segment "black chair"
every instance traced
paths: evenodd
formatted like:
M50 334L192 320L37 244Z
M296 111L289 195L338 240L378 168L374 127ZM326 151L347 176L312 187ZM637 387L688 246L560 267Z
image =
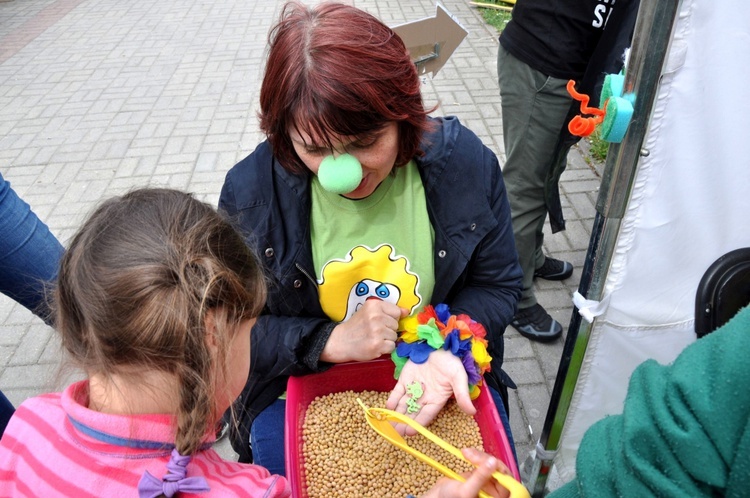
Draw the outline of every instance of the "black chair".
M722 256L713 263L704 274L699 284L695 304L695 330L699 339L724 324L730 319L742 308L750 303L750 247L734 250Z

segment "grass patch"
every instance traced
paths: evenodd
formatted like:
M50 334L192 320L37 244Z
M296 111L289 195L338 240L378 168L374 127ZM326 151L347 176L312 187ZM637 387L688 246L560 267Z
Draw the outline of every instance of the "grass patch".
M598 125L594 132L590 135L589 139L590 143L590 149L589 151L592 157L597 160L602 162L606 160L607 154L609 147L609 143L601 138L600 131Z
M478 7L477 7L481 13L486 23L494 27L498 33L502 32L508 22L511 18L511 12L489 8ZM480 0L481 3L492 4L502 6L512 6L510 5L498 0Z

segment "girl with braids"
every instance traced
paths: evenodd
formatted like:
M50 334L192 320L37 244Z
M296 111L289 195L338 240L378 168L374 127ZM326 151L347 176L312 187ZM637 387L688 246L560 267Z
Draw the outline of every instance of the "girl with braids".
M46 394L27 400L17 409L0 441L0 496L92 498L138 496L142 498L174 497L288 497L291 493L286 479L256 465L225 461L212 448L216 424L245 385L250 367L250 331L265 302L266 289L260 265L236 231L214 209L183 192L161 189L141 189L103 203L76 233L61 263L55 296L56 326L71 361L85 372L87 379L70 385L63 393ZM426 495L435 498L472 497L482 488L499 497L505 492L489 483L492 471L505 469L496 458L468 448L465 455L479 466L463 483L445 478Z
M145 188L104 202L81 227L62 260L55 297L56 327L71 361L85 372L87 379L73 384L61 393L47 394L27 400L18 408L0 443L0 496L73 496L80 497L131 496L150 497L194 496L290 496L288 482L259 466L225 461L211 448L217 422L245 385L250 364L250 331L265 302L265 285L259 263L233 228L209 206L182 192Z

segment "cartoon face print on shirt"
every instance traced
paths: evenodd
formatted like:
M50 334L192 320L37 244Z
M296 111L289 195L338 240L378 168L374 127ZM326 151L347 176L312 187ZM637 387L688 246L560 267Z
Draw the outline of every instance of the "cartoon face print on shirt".
M332 260L324 265L321 273L322 277L319 283L319 293L321 305L328 316L335 321L346 321L369 299L380 299L413 311L421 303L421 297L418 293L419 277L408 269L408 260L402 256L397 256L392 246L385 244L373 249L363 246L354 247L344 260Z
M395 285L368 279L364 279L356 284L351 290L347 303L347 312L344 319L347 319L363 305L366 300L373 299L377 299L392 303L397 305L400 295L400 289Z

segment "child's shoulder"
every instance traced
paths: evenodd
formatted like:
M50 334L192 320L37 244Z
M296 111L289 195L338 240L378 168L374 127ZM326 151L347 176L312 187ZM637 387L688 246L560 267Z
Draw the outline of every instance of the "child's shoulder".
M62 419L64 415L62 407L62 393L45 393L26 400L20 404L11 418L5 430L5 434L13 434L17 432L26 433L32 430L39 431L51 425L56 425L55 422Z
M40 404L44 405L53 404L60 405L63 396L63 392L51 392L49 393L45 393L29 398L22 402L21 406L26 405L33 405Z
M54 392L52 393L46 393L26 399L16 409L14 416L24 416L26 411L35 412L43 411L46 414L48 410L62 409L62 399L63 393L59 392Z
M242 490L252 496L265 496L279 498L291 496L291 490L288 482L284 477L270 474L268 470L261 466L224 460L219 454L212 449L200 452L192 462L205 471L213 492L220 496Z
M16 409L7 426L0 441L0 469L14 468L16 459L25 459L24 455L33 455L38 453L39 448L48 448L48 442L56 439L64 423L64 413L61 407L61 393L49 393L30 398L21 403Z
M65 403L64 399L72 385L65 392L46 393L26 399L17 407L6 428L3 436L8 435L24 440L51 437L61 429L66 419Z

